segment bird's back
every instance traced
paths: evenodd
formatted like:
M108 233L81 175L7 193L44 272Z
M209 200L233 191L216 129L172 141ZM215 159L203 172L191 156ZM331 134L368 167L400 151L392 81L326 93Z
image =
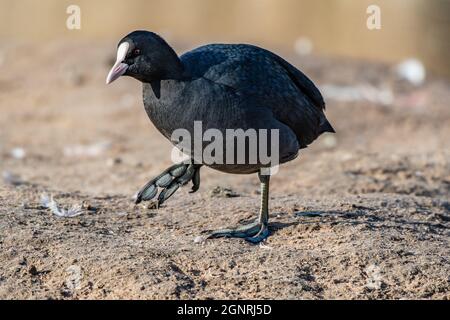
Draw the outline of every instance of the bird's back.
M263 108L272 113L273 117L290 128L294 132L301 147L305 147L318 137L322 133L326 131L333 131L323 112L325 105L321 94L314 84L300 71L283 59L270 51L252 45L240 44L213 44L200 47L181 56L181 60L188 74L194 78L203 78L231 89L241 96L248 100L247 108Z

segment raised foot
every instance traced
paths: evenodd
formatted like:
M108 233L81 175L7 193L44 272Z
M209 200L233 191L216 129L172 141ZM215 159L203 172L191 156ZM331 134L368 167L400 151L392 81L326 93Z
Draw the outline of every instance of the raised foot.
M158 196L158 207L162 204L176 192L180 187L186 185L190 180L193 183L192 192L196 192L199 188L200 184L200 165L180 163L170 167L158 176L150 181L137 193L135 203L137 204L143 201L150 201L158 194L158 188L162 189L161 190Z
M212 232L204 238L204 240L223 237L232 238L243 238L247 241L255 244L260 242L264 240L269 236L270 232L268 228L267 224L259 222L260 221L255 221L255 222L232 229L225 229L217 230Z

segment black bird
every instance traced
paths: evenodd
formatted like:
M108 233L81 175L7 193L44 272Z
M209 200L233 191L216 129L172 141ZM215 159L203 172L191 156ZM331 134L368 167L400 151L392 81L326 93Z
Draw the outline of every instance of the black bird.
M271 130L278 129L278 150L269 150L279 154L279 163L285 163L296 158L300 149L305 148L324 132L335 132L324 114L325 104L321 94L311 80L296 68L274 53L256 46L244 44L210 44L190 51L179 57L171 47L156 33L145 31L134 31L118 42L117 60L107 77L107 85L123 75L134 77L143 83L143 96L145 109L149 118L158 130L175 144L180 143L170 138L175 130L182 128L194 136L194 121L202 121L202 132L214 128L225 134L227 129L264 129ZM153 199L159 190L158 203L162 204L166 200L180 187L192 181L192 192L198 191L200 183L200 169L203 164L223 172L242 174L258 173L261 184L261 204L259 218L253 223L233 229L225 229L212 232L205 238L230 237L239 237L255 243L263 240L269 235L268 222L269 217L268 204L269 183L270 175L261 171L274 164L263 163L259 157L256 161L249 161L250 154L245 154L245 161L228 163L221 161L210 163L195 160L191 149L189 149L190 160L173 165L157 177L148 182L137 194L136 203ZM245 151L251 151L248 140L240 141L245 144ZM202 140L201 149L205 149L205 144Z

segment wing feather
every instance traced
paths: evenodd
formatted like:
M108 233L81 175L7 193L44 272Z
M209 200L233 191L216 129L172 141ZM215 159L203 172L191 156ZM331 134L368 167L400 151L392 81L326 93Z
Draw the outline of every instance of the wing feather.
M325 103L321 93L311 80L299 70L277 55L267 50L251 45L222 45L218 44L201 47L185 54L181 58L185 66L191 68L187 71L195 77L201 77L233 89L238 94L242 95L249 101L247 108L262 107L270 110L276 119L286 125L294 132L301 147L305 147L313 141L322 133L330 128L332 129L324 115Z

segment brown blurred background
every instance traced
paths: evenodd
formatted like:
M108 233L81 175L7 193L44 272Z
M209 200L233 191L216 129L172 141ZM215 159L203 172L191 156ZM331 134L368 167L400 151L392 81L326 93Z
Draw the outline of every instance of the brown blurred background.
M449 0L39 0L0 0L0 299L380 299L449 299L450 161L450 135ZM178 191L162 208L150 202L136 206L131 198L145 183L173 164L170 157L172 146L150 122L143 108L142 85L127 76L108 86L104 82L116 55L116 45L121 37L136 28L159 32L179 53L208 42L244 42L260 45L281 55L311 78L321 91L327 104L326 115L338 133L323 135L271 178L270 208L272 236L261 246L250 246L233 238L194 244L201 231L236 226L254 218L260 201L258 177L226 174L202 167L200 191L189 195L190 185ZM381 30L368 31L366 10L371 3L381 6ZM66 27L68 5L81 6L81 30L70 31ZM81 215L66 217L69 208L79 208ZM79 270L80 286L75 286L73 270ZM57 203L49 208L50 197ZM65 215L54 208L65 209Z
M297 39L302 37L311 41L314 53L318 54L348 56L392 63L411 57L418 58L434 73L449 76L450 44L448 33L450 29L450 0L341 0L325 1L303 0L236 0L222 1L200 0L98 0L94 1L82 0L0 0L0 37L6 39L39 41L63 38L70 40L79 38L90 39L114 40L134 29L147 29L163 34L168 40L196 44L208 42L249 42L271 47L293 49ZM66 9L71 3L81 7L82 19L82 30L71 31L66 28ZM373 3L381 7L382 30L368 30L366 26L367 17L366 8Z

